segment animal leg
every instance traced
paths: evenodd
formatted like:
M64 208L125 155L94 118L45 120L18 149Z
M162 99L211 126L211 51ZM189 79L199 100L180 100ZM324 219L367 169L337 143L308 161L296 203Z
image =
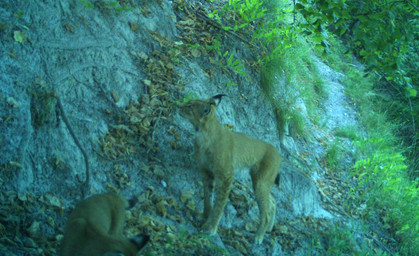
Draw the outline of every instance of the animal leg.
M279 167L280 169L281 158L275 149L266 154L262 161L251 169L251 174L256 200L258 204L260 215L260 221L259 226L256 233L255 240L256 243L259 244L263 241L264 234L268 231L268 232L272 231L274 224L275 220L276 208L276 203L270 192L271 187L274 183L278 175Z
M270 219L268 227L267 232L271 232L273 228L275 220L276 210L276 202L272 195L269 195L270 201L270 213L269 215Z
M270 212L269 187L268 187L262 182L254 182L254 188L256 200L259 208L259 220L260 222L256 233L255 240L256 244L261 244L263 240L265 234L267 230L270 223L270 218L269 214Z
M210 171L206 170L202 170L202 175L204 190L204 214L203 212L205 222L208 218L211 211L212 211L214 186L214 177L212 173Z
M262 163L262 166L254 166L251 170L251 175L253 184L253 188L255 193L255 197L258 204L260 216L260 222L256 233L255 240L255 244L261 244L265 235L266 231L270 231L273 227L276 208L274 201L270 193L270 189L275 179L273 171Z
M223 180L217 179L216 186L216 196L215 200L214 207L210 213L209 214L207 221L203 224L203 229L208 230L210 235L212 235L216 234L219 222L222 216L224 209L226 205L229 194L231 190L231 186L233 179L233 177L225 177Z

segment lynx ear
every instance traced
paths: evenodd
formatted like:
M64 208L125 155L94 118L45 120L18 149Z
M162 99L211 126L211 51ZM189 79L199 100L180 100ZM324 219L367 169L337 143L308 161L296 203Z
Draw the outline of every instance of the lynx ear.
M217 95L216 95L211 98L211 102L213 102L217 107L219 103L220 103L223 96L228 96L224 94L219 94Z

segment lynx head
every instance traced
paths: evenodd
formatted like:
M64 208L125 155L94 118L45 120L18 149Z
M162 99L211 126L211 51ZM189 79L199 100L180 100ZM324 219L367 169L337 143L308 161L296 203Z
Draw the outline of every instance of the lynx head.
M205 126L210 119L216 118L215 113L216 106L220 103L221 99L226 94L219 94L206 100L190 100L182 105L180 107L180 111L181 115L189 120L193 125L196 130L198 130Z

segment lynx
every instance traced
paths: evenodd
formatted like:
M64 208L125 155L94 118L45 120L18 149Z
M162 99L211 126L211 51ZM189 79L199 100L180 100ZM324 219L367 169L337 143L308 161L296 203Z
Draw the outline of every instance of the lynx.
M149 236L138 235L129 239L123 235L123 228L125 221L125 209L128 205L128 202L120 196L114 193L106 193L93 196L79 203L72 212L69 218L64 234L60 250L60 256L96 256L122 254L126 256L135 256L139 250L145 246L149 240Z
M274 223L276 209L275 201L270 193L270 189L274 182L279 181L279 170L282 159L277 149L272 145L241 133L229 131L221 125L216 116L216 107L220 102L223 95L217 95L206 100L191 100L180 106L180 113L192 123L197 133L194 140L194 145L195 157L202 176L204 188L204 220L203 229L209 231L210 235L215 234L229 195L234 177L234 169L249 168L256 200L258 204L260 217L259 224L256 232L255 239L255 244L261 244L265 233L272 230ZM215 188L215 199L214 204L212 200Z

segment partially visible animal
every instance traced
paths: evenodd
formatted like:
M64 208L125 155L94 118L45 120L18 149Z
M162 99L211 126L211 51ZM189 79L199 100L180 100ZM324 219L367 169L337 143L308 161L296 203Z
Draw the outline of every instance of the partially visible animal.
M71 213L65 229L60 251L60 256L91 256L116 255L134 256L149 242L149 237L145 235L138 235L131 238L126 238L123 234L123 230L125 222L125 210L128 205L127 201L119 195L111 192L112 193L101 194L95 195L87 199L80 202Z
M279 180L279 171L282 158L276 148L270 144L265 142L240 133L230 131L221 125L216 116L216 108L224 95L217 95L213 97L205 100L190 100L180 106L180 113L192 123L196 131L196 135L194 139L194 145L195 157L202 176L204 187L204 214L205 222L202 229L208 230L211 235L215 234L229 195L234 177L234 169L249 168L254 190L260 213L260 222L256 233L255 240L256 244L260 244L263 240L264 234L271 231L274 224L276 208L275 201L270 193L270 189L274 182ZM214 192L215 188L215 199L214 206L212 200Z

